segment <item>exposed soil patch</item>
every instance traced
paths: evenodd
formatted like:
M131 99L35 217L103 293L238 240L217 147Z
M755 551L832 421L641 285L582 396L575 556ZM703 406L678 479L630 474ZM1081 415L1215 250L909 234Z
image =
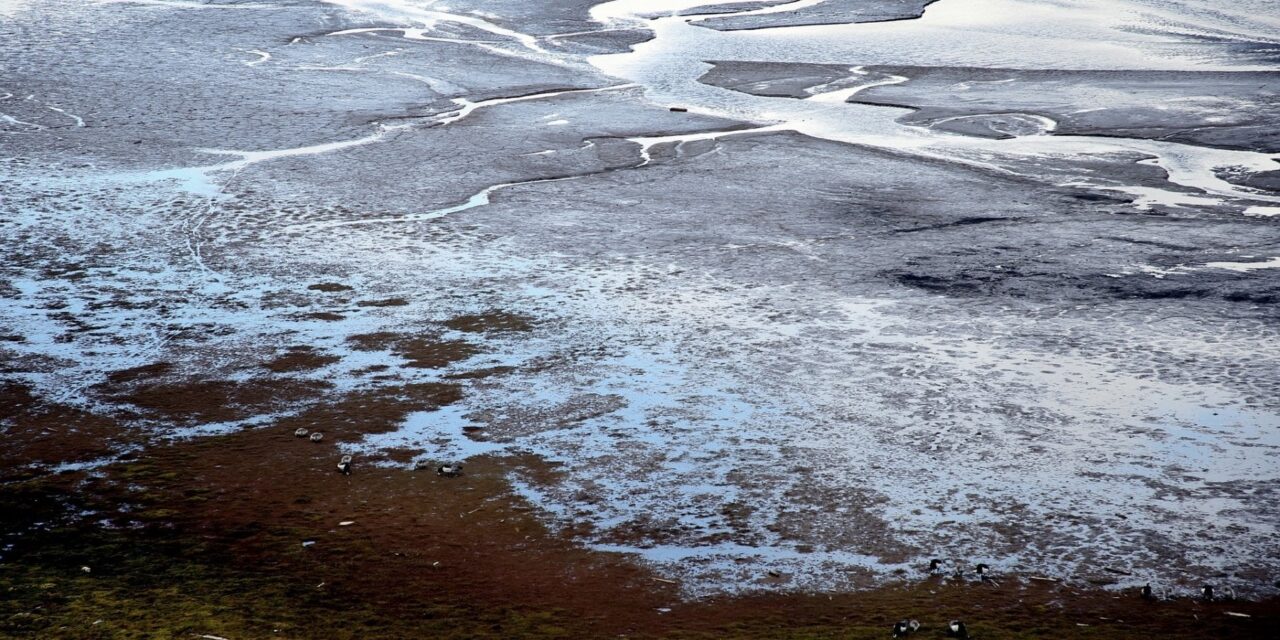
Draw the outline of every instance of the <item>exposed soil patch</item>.
M314 370L340 361L341 357L317 352L312 348L304 346L292 347L285 353L264 364L267 369L278 373Z
M352 335L347 338L347 342L351 344L353 348L363 351L377 351L390 349L397 341L400 337L399 334L388 332L375 332L377 333L360 334Z
M454 363L468 359L481 351L477 346L463 340L442 340L432 337L400 334L389 332L352 335L347 339L356 350L375 351L387 350L409 361L407 366L418 368L442 368Z
M355 441L367 434L387 432L398 428L408 413L436 408L453 403L462 398L462 391L456 384L423 383L353 393L308 409L296 415L282 419L278 424L277 431L290 437L298 427L324 432L327 442Z
M107 380L113 383L130 383L146 379L158 378L167 374L173 370L173 364L165 362L159 362L151 364L120 370L113 372L107 376Z
M392 298L376 300L367 300L355 302L357 305L363 307L387 307L406 306L410 303L403 298L397 298Z
M21 383L0 383L0 465L0 482L34 475L33 465L51 465L89 461L110 455L136 435L131 434L114 420L70 407L43 402L32 395L31 390Z
M149 417L179 422L217 422L238 420L300 402L312 400L331 385L322 382L284 379L263 379L243 383L223 380L180 380L137 385L128 390L107 393L113 401L133 405Z
M317 283L306 287L310 290L333 293L334 292L350 291L354 289L349 286L338 283Z
M315 312L313 313L304 314L306 318L325 321L340 321L345 319L345 316L341 314L332 312Z
M409 366L417 368L443 368L453 363L468 359L480 351L476 346L464 341L440 341L423 338L413 338L397 342L395 353L409 361Z
M459 316L445 322L445 326L458 331L477 333L528 332L532 327L531 320L521 315L498 311L488 312L489 313L465 315Z

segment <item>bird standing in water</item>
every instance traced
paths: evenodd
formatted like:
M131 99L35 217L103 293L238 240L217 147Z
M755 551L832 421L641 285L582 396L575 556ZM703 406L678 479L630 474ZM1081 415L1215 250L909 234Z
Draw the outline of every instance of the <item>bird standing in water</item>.
M952 638L956 638L962 640L968 640L969 636L966 628L963 622L958 620L953 620L948 624L947 637Z
M351 475L351 469L352 455L343 455L337 465L338 470L344 475L348 476Z

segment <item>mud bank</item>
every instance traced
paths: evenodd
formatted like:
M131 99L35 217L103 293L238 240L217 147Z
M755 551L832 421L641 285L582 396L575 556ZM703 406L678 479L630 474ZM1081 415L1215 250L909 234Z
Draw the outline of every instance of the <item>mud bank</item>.
M0 488L0 590L0 634L14 638L175 638L205 635L228 637L355 638L431 637L506 638L627 637L648 638L879 638L899 618L918 618L926 625L922 637L941 637L945 621L961 617L972 631L988 638L1079 637L1264 638L1280 619L1279 602L1144 602L1132 591L1119 593L1064 586L1026 576L996 574L992 579L935 577L853 594L781 593L685 600L678 585L623 555L590 551L577 543L575 528L547 529L534 507L514 494L506 478L517 471L554 484L561 471L536 457L480 457L469 460L462 477L450 478L405 466L409 451L358 458L350 477L333 469L338 450L361 434L342 429L356 406L360 415L402 416L457 397L405 389L394 395L350 397L316 406L304 416L244 432L141 447L110 464L93 469L7 479ZM324 425L331 437L318 444L293 435L296 424ZM59 436L58 445L67 451L102 434L86 432ZM366 419L358 429L377 428Z

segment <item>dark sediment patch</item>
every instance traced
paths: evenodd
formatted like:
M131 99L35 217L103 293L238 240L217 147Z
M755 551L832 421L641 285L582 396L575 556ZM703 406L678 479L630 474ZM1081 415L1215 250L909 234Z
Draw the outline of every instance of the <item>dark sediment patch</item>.
M451 364L465 360L480 352L478 347L465 341L457 340L443 341L426 338L408 338L398 342L394 352L409 361L409 367L434 369L446 367Z
M1275 192L1280 192L1280 169L1273 171L1254 173L1241 176L1224 176L1224 178L1250 188L1258 189Z
M390 332L351 335L347 340L356 350L373 351L387 350L407 360L410 367L419 368L442 368L467 359L479 353L480 349L474 344L460 340L442 340L436 337L411 335Z
M653 32L643 29L612 29L605 31L591 31L558 37L547 41L563 48L585 49L589 51L604 53L616 51L620 52L652 39Z
M329 293L352 291L353 287L339 283L328 282L322 283L313 284L307 287L310 290L319 291Z
M141 380L159 378L169 374L173 369L173 364L166 362L160 362L116 371L107 375L107 381L119 384L137 382Z
M356 302L357 306L364 307L389 307L408 306L409 302L403 298L395 297L391 298L374 300L365 300Z
M128 385L124 390L117 385L99 385L96 390L111 401L132 406L140 411L146 417L181 423L234 421L314 400L332 385L323 382L286 379L261 379L242 382L222 380L168 380Z
M792 0L746 0L748 1L728 2L705 5L679 11L676 15L687 16L692 16L746 11L759 9L791 1Z
M913 233L923 231L948 228L949 227L983 224L1007 220L1006 218L996 217L988 217L977 216L973 217L967 217L952 221L931 225L914 227L895 230L895 233Z
M516 314L498 311L479 314L473 314L458 316L445 322L445 326L458 331L472 333L488 333L521 332L532 330L532 324L529 318Z
M0 482L35 475L37 466L87 462L108 456L139 437L113 419L68 406L46 402L36 397L28 386L14 382L0 382L0 438L4 442L0 449Z
M303 317L310 319L325 321L339 321L343 320L347 317L339 313L329 312L316 312L312 313L306 314Z
M322 431L330 441L356 441L365 435L392 431L399 427L409 412L439 408L457 401L463 396L460 387L453 384L431 383L419 383L351 393L338 400L313 406L295 415L284 418L279 422L279 432L292 436L293 431L300 427L313 431Z
M306 371L321 368L340 361L341 357L317 352L313 347L301 346L296 346L291 348L286 352L267 362L263 366L275 373Z
M399 338L399 334L391 332L375 332L377 333L359 334L352 335L347 338L347 342L355 349L363 351L376 351L389 349Z
M799 26L860 23L892 21L919 18L926 7L938 0L829 0L819 4L790 11L758 15L728 16L696 21L697 25L725 31Z

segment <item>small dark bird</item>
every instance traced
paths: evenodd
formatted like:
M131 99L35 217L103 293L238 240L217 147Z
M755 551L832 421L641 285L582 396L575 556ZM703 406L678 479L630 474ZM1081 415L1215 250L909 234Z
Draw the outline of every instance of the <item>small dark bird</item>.
M892 637L897 638L904 637L919 630L922 625L916 620L902 620L896 623L892 629Z
M980 563L975 566L975 571L980 578L984 580L987 578L986 571L991 567L984 563Z
M893 637L906 637L920 630L920 622L913 620L901 620L893 623Z
M437 475L447 477L456 477L462 475L462 464L450 464L442 465L437 467Z
M929 569L930 573L938 573L942 563L942 560L934 558L930 561L929 565Z
M953 620L948 624L947 637L967 640L969 637L967 630L963 622L958 620Z
M348 476L351 475L351 469L352 455L343 455L337 465L338 470L344 475Z
M1209 601L1214 601L1214 587L1210 585L1203 585L1201 591L1201 593L1204 600Z
M1143 599L1149 601L1154 601L1155 597L1152 589L1149 583L1142 587L1140 592Z
M307 428L299 427L294 431L294 435L299 438L306 437L309 432Z

